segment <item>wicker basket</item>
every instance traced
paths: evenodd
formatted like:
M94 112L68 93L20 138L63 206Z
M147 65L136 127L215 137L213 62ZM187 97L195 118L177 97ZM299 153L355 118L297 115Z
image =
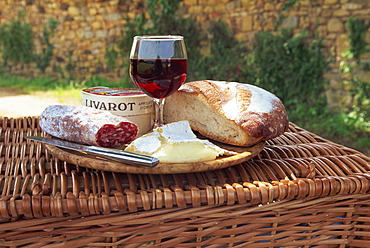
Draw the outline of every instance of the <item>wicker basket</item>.
M36 116L16 119L3 118L0 122L0 166L1 170L0 181L1 194L0 207L0 246L11 247L141 247L145 246L160 247L370 247L370 196L368 195L370 182L370 158L354 150L331 142L291 124L288 132L274 140L268 141L263 151L252 160L226 169L196 173L160 175L150 175L115 173L87 169L59 160L51 155L42 144L24 140L26 135L45 135L40 129Z

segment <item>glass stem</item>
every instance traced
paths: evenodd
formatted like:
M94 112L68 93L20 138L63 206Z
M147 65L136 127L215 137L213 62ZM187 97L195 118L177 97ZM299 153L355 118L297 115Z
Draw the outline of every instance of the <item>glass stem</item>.
M154 125L154 127L159 127L164 125L163 114L163 109L165 100L164 98L162 99L154 99L155 102L157 106L156 111L156 117Z

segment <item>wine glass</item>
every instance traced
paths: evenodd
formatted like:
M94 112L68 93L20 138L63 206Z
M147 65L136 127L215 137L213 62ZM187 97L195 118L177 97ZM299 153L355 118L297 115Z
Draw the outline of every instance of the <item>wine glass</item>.
M144 93L153 98L158 108L154 125L156 127L163 125L163 107L165 100L165 98L172 94L185 82L187 74L187 55L183 36L171 35L156 35L154 36L135 36L133 42L130 55L130 76L133 81Z

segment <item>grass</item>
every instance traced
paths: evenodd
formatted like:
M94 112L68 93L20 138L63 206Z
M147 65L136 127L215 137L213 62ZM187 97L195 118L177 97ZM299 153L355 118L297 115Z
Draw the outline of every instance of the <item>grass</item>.
M29 79L18 77L10 76L6 76L0 75L0 88L10 88L15 90L21 94L30 94L42 97L56 98L61 99L81 99L81 90L84 89L95 86L104 86L111 87L128 88L132 88L136 86L131 83L123 82L117 82L109 81L102 77L93 77L87 80L74 80L66 81L56 80L52 78L41 78L43 77Z
M122 81L123 82L117 82L109 81L102 77L92 77L86 80L78 80L64 81L58 80L51 78L43 78L41 77L37 78L27 79L19 77L9 76L4 76L0 75L0 88L10 88L15 89L22 93L29 94L33 94L43 92L48 92L53 93L59 95L69 95L76 96L80 94L80 90L90 87L97 86L101 86L127 88L131 88L135 86L130 83Z
M332 113L327 110L324 110L317 114L314 110L309 111L303 105L300 114L295 113L289 114L291 121L303 128L307 130L334 142L353 148L370 156L370 120L366 120L356 113ZM81 99L81 95L80 91L86 88L96 86L102 86L126 88L131 88L135 86L129 82L115 82L109 81L101 77L95 77L85 80L61 81L50 78L42 78L26 79L18 77L6 76L0 75L0 88L11 88L16 90L20 93L38 95L46 97L71 98Z
M359 151L370 157L370 120L365 119L358 113L352 112L348 113L330 112L328 109L319 114L313 114L306 111L305 116L300 118L291 120L291 121L305 129L333 142L344 145Z

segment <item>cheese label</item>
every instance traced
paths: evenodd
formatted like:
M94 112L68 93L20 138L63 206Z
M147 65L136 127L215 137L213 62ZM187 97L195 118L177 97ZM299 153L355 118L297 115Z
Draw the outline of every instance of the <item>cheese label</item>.
M115 115L122 116L139 126L139 136L140 136L152 130L154 122L155 109L154 108L153 99L138 89L113 88L98 86L82 90L82 105L96 109L108 111Z

